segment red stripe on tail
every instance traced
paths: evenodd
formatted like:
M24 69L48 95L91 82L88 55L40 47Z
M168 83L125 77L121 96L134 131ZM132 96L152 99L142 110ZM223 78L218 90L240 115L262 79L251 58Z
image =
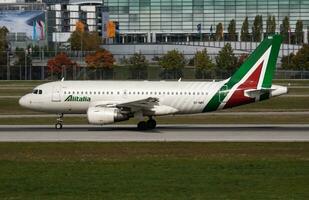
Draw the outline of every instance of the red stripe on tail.
M244 83L239 86L238 87L232 95L224 107L225 108L229 108L234 107L236 106L250 103L255 102L255 99L253 98L247 97L244 95L244 91L250 89L257 89L258 84L259 80L262 71L264 60L258 67L248 78Z

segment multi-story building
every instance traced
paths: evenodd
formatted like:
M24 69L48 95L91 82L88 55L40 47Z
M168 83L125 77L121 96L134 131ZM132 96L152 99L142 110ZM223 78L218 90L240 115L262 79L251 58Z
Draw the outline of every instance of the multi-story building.
M200 23L201 30L199 31L204 34L214 32L218 23L223 23L224 32L227 32L228 25L232 19L236 19L236 31L239 35L244 18L249 17L249 22L250 30L256 15L263 15L264 31L266 27L267 16L275 16L277 27L277 32L280 32L280 26L284 17L286 16L290 17L291 31L295 30L296 20L303 20L305 31L309 25L309 0L103 0L103 4L109 8L109 19L119 22L119 26L120 32L124 41L130 41L134 40L141 41L155 42L159 40L167 41L178 40L190 40L197 36L198 32L197 27Z
M80 0L60 1L56 1L48 0L44 1L48 6L48 12L49 34L49 40L56 42L64 42L68 40L72 32L76 30L76 22L81 21L85 24L88 31L97 31L101 32L101 27L100 12L102 5L102 1L94 0Z

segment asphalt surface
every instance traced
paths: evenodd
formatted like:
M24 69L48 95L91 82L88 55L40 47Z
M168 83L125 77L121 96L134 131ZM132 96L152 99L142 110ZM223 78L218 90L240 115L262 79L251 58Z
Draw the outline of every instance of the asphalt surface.
M296 111L290 112L278 111L274 111L254 112L241 112L237 111L233 112L225 111L221 111L219 112L215 112L207 113L195 114L191 116L240 116L238 115L247 116L256 116L275 115L273 116L284 115L296 116L299 115L309 115L309 111ZM15 114L0 114L0 119L13 118L13 119L18 118L48 118L52 117L57 118L57 114L19 114L21 115ZM64 117L87 117L87 115L85 114L65 114ZM186 115L184 116L190 117L190 115Z
M52 126L42 125L32 126L34 125L10 126L4 125L0 127L0 142L87 142L85 141L94 142L309 142L309 125L245 125L159 125L156 130L144 131L138 131L134 125L118 125L102 126L80 125L65 125L62 130L57 130Z

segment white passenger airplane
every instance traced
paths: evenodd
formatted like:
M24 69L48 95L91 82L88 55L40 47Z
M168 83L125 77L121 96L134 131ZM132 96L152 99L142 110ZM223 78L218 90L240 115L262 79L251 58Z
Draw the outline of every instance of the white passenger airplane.
M59 114L55 128L61 129L63 121L63 114L87 114L88 120L90 124L103 125L128 120L134 116L142 120L138 123L138 129L143 130L156 128L156 122L153 117L165 115L191 114L209 112L238 106L264 100L287 93L287 88L282 86L272 85L273 76L282 39L280 35L274 35L266 38L235 73L229 79L218 82L189 82L139 81L60 81L43 84L35 88L32 93L24 96L19 100L19 105L33 110ZM144 117L148 117L148 121L143 121Z

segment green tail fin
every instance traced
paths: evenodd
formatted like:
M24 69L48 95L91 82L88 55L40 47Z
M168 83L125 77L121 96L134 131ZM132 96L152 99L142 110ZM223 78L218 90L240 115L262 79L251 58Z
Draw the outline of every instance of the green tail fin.
M262 68L260 75L261 81L260 79L261 84L260 87L265 88L271 88L274 74L276 67L277 60L280 49L280 48L282 41L282 36L278 35L272 35L274 36L269 36L265 39L262 42L257 48L248 58L241 66L232 76L229 81L229 85L233 85L237 83L243 79L248 73L252 72L253 68L254 68L261 64L263 65Z

